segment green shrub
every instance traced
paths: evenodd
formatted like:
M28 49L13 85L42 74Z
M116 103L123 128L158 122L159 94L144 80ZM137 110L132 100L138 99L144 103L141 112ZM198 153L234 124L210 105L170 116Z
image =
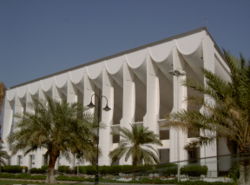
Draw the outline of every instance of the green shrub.
M69 173L67 174L71 173L71 171L70 166L67 166L63 165L58 167L58 172L65 173Z
M94 175L96 172L96 167L94 166L79 166L79 173L83 174Z
M185 165L187 166L183 166L180 170L181 174L184 174L190 176L199 177L201 175L206 175L208 170L207 166L195 165Z
M30 173L41 174L46 173L46 170L43 168L31 168L30 171Z
M114 175L118 175L119 173L130 174L135 173L138 175L144 174L148 174L151 169L152 172L153 166L146 165L146 166L143 165L135 167L131 165L115 165L113 166L99 166L99 173L103 175L108 175L106 174ZM84 174L92 175L96 173L96 166L79 166L79 173ZM76 169L75 170L76 172Z
M105 166L102 173L103 174L118 175L119 174L121 170L121 166L117 165L112 165L114 166Z
M109 174L113 174L109 172L111 172L110 168L111 170L110 166L100 166L99 169L99 173L103 175Z
M46 165L44 165L40 168L43 169L45 171L49 170L48 169L48 166Z
M233 179L234 182L236 182L239 178L240 177L239 166L238 164L233 164L233 165L229 171L229 177Z
M18 174L4 173L0 173L0 178L4 178L15 179L26 179L39 180L43 180L47 177L44 175L34 175L28 174L22 173L24 174Z
M169 164L160 165L156 166L156 170L154 170L162 175L167 177L172 176L177 174L178 168L177 164L173 163L167 163Z
M72 176L64 175L60 175L56 177L56 180L65 181L80 181L93 182L94 180L93 178L89 178L78 176ZM99 180L102 181L104 180L100 177Z
M27 172L27 167L25 166L11 165L7 165L9 166L3 166L2 168L2 172L13 173L18 173Z

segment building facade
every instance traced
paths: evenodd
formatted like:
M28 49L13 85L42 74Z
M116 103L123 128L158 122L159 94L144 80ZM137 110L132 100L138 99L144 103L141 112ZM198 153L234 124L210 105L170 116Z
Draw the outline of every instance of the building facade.
M194 79L200 83L205 85L205 79L202 72L203 68L210 70L225 79L229 79L229 70L216 44L205 27L193 31L172 37L111 56L107 57L70 69L15 86L7 90L4 105L2 120L2 137L5 143L7 150L6 138L13 130L17 121L14 115L17 113L21 114L27 111L32 111L28 105L35 98L45 99L45 94L59 101L64 98L69 102L79 102L86 106L90 103L92 94L99 94L107 97L111 111L101 111L101 122L106 126L100 129L100 136L99 143L102 153L99 159L99 165L110 165L111 161L109 157L109 152L118 145L119 139L111 136L111 131L119 127L130 127L130 124L142 124L149 129L160 136L163 146L158 147L161 163L170 162L183 161L195 155L200 158L217 156L220 153L226 153L228 152L219 141L214 141L211 145L203 146L195 153L191 154L183 148L186 144L196 137L194 132L186 132L173 128L167 128L162 126L166 124L166 116L171 113L186 109L197 109L203 112L203 107L189 104L186 100L188 96L203 96L188 88L183 85L183 81L187 79ZM22 151L11 157L10 163L14 165L22 165L30 168L43 166L44 162L44 156L45 150L40 150L24 156ZM73 166L78 164L76 160L70 161L60 158L57 162L59 166L63 164ZM207 164L211 172L215 172L219 169L216 161ZM124 159L120 159L118 164L130 164L131 160L126 163ZM209 100L208 96L203 98Z

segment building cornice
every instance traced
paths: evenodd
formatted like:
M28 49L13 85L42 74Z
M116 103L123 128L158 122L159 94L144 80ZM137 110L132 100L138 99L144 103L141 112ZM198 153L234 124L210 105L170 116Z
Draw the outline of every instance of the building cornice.
M201 27L187 32L169 37L164 39L147 44L131 49L120 52L109 56L103 57L99 59L95 60L73 67L57 72L41 77L35 79L22 83L15 85L9 88L9 89L13 89L31 83L48 78L54 76L62 74L70 71L94 64L120 56L127 54L143 49L160 44L171 41L172 40L177 39L203 31L207 31L206 32L212 40L216 49L221 56L223 58L224 58L223 54L213 38L206 27Z

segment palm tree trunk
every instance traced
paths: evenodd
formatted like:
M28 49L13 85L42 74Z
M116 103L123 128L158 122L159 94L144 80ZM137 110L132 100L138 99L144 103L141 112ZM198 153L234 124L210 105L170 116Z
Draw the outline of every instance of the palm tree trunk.
M240 170L239 168L240 172L239 185L250 185L250 164L240 164Z
M132 163L133 168L134 167L133 171L134 170L132 174L133 177L132 178L134 182L136 179L136 171L135 170L137 166L137 159L136 158L137 157L133 158Z
M55 169L54 169L56 161L58 156L56 155L50 155L49 161L48 172L46 182L47 183L51 184L56 182L55 175Z

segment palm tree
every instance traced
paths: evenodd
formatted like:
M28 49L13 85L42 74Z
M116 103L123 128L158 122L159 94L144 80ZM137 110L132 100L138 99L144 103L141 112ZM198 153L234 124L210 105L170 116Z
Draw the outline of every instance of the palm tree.
M47 182L50 183L55 183L54 170L56 161L60 154L64 155L67 157L69 157L70 152L75 153L79 153L83 151L90 151L94 145L94 138L91 120L91 115L85 114L79 118L79 110L82 111L82 108L77 104L70 104L65 101L57 102L48 97L47 98L47 103L42 101L37 100L32 104L35 113L30 113L26 112L23 116L17 115L20 119L13 133L9 134L8 141L10 144L10 148L14 155L18 150L24 150L26 155L29 151L34 151L40 148L44 148L47 149L46 155L47 155L49 160Z
M121 139L121 140L117 148L116 148L110 152L110 156L113 162L116 161L125 155L125 160L127 161L129 157L132 157L132 162L133 166L136 166L140 164L150 164L159 163L158 152L153 146L154 145L162 145L160 140L159 140L157 135L156 135L151 131L143 126L142 125L132 124L131 127L131 131L127 128L119 128L118 131L120 135ZM112 134L116 134L118 133L114 133Z
M193 127L201 129L203 131L207 130L217 133L212 135L206 135L206 131L199 139L195 144L207 144L208 143L217 137L223 137L227 138L228 142L235 144L240 159L240 178L239 180L242 185L250 184L250 162L249 158L250 150L250 69L249 62L242 57L238 58L232 56L226 52L224 52L225 59L230 69L230 81L226 81L209 71L204 70L204 75L207 81L207 85L203 86L193 81L187 81L185 85L199 92L212 99L214 103L201 99L192 97L190 101L201 102L204 109L203 114L198 110L181 111L175 114L170 115L169 119L171 120L171 126L175 126L185 128L191 128Z

